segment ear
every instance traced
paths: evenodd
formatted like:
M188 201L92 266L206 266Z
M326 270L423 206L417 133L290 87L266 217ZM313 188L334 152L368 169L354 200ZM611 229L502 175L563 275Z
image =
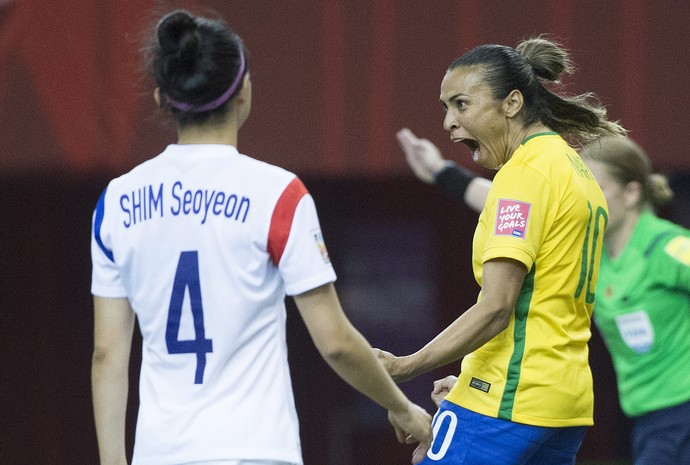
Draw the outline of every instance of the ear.
M521 110L524 103L524 99L522 94L519 90L515 89L510 92L503 100L502 107L504 112L507 117L513 117L517 115Z
M643 193L641 184L636 181L630 181L624 188L624 193L623 195L625 206L630 209L638 206L642 200Z
M154 99L158 107L160 107L161 103L160 88L158 87L156 87L154 91Z
M252 93L251 84L250 73L248 72L244 75L243 80L242 87L240 91L235 98L237 101L241 101L243 102L247 101L251 99L251 91Z

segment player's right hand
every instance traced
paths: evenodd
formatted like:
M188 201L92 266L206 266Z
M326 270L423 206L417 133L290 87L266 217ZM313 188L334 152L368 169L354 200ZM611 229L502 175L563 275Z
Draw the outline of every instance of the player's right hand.
M417 463L423 459L427 451L431 445L432 438L431 421L431 415L421 407L409 401L407 408L399 412L389 411L388 416L390 422L394 427L397 439L400 443L411 444L420 442L414 454L412 463Z
M405 154L406 160L413 172L423 182L431 184L435 182L435 174L444 168L446 161L443 157L439 149L430 140L417 138L412 131L405 127L396 133L396 137L402 149Z

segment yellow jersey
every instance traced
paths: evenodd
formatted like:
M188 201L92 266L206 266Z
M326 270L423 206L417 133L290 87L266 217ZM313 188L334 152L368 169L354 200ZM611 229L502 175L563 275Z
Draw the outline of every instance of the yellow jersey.
M604 231L608 214L603 193L579 155L555 132L535 134L523 141L510 159L496 174L475 232L473 243L473 269L477 282L481 286L483 264L492 259L509 258L522 262L528 271L508 327L483 346L464 358L458 382L447 397L449 401L481 414L531 425L553 427L593 425L593 383L588 361L588 341Z

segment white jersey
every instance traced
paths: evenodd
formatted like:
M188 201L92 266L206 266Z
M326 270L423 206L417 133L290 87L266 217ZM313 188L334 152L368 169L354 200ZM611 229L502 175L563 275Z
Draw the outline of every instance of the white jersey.
M143 338L140 396L133 464L152 465L226 459L263 459L302 463L298 424L288 367L285 328L285 295L296 295L336 280L324 245L313 199L295 174L238 153L232 145L171 145L161 154L109 183L94 212L92 243L92 294L112 298L127 297L136 314Z

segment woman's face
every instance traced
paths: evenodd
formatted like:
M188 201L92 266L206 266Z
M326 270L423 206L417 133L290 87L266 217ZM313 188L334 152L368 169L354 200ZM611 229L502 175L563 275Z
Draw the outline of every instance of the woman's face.
M504 109L503 101L495 100L491 94L491 90L484 82L480 67L472 66L468 67L457 67L447 72L442 81L440 99L446 111L444 122L444 129L448 131L453 142L462 142L470 148L474 161L489 169L498 169L509 159L514 149L509 131L510 125Z

